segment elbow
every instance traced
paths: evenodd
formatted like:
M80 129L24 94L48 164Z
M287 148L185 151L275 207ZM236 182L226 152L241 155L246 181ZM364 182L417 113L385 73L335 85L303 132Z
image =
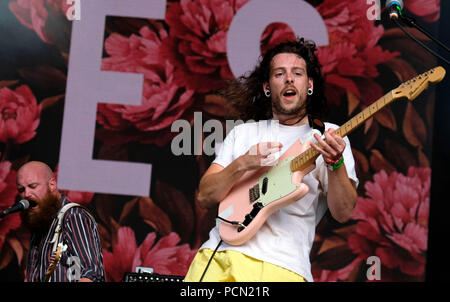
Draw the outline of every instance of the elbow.
M203 180L204 182L203 178L200 182L196 196L196 200L199 207L205 209L209 208L209 201L208 203L210 193L208 191L208 187L203 184Z
M207 208L207 204L205 196L199 192L197 195L197 202L200 208Z
M198 206L204 209L210 209L215 207L221 201L220 196L217 191L216 186L212 185L213 184L206 182L203 178L200 182L198 189L196 198L197 200Z
M352 218L353 214L353 209L349 211L347 211L339 215L336 215L332 217L338 222L342 224L343 224L347 222Z
M209 209L213 207L216 203L212 201L212 200L207 193L206 195L203 191L199 191L197 195L197 202L200 208L207 209Z
M332 216L338 222L342 224L347 222L352 219L354 210L356 205L357 195L355 195L354 198L352 198L350 203L349 204L346 208L341 210L338 214Z
M340 223L343 224L347 222L352 218L353 214L353 209L349 209L349 210L342 211L342 212L338 214L332 215L335 220Z

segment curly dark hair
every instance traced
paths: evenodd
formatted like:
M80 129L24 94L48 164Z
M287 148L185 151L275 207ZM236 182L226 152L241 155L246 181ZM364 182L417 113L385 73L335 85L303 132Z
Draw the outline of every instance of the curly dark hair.
M280 53L293 53L298 55L305 60L307 68L307 76L313 79L314 85L314 91L313 95L307 97L306 104L306 113L318 118L324 118L326 113L326 98L324 94L324 80L321 73L321 66L315 53L316 49L316 44L312 41L306 40L297 37L294 41L289 41L281 43L270 49L260 58L260 62L249 75L244 75L228 82L228 86L220 92L230 103L236 111L234 115L229 117L236 119L241 119L245 121L252 120L258 121L272 118L272 102L265 95L263 89L263 83L269 81L271 62L274 56Z

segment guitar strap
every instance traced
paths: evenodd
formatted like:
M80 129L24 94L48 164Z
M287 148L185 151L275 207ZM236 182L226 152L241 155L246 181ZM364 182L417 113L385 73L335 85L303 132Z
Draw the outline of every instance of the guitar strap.
M82 205L75 203L69 203L61 208L57 216L58 221L57 225L55 229L54 235L50 243L53 243L52 254L53 261L49 266L45 275L44 282L49 282L52 275L57 266L58 263L61 258L62 253L67 249L67 246L60 241L61 237L61 231L64 218L65 214L70 208L78 206L79 207L83 207Z
M316 139L314 138L314 134L317 134L322 137L325 130L325 126L323 122L318 118L314 116L308 114L308 122L311 129L310 131L309 131L304 135L300 138L301 143L303 144L309 141L316 143L317 143Z
M325 130L325 126L322 120L321 120L317 117L313 116L309 114L308 115L308 119L309 125L312 129L316 129L322 134L323 134Z

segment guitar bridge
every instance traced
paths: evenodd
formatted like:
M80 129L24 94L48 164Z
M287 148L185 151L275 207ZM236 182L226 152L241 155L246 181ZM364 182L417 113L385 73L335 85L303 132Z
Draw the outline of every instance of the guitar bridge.
M249 214L245 215L245 219L244 221L237 230L239 232L243 231L252 221L263 207L264 207L262 203L260 202L255 202L257 203L253 204L253 208L251 212Z
M250 203L252 203L257 200L258 200L260 196L259 189L259 183L256 184L256 185L249 190L249 199Z

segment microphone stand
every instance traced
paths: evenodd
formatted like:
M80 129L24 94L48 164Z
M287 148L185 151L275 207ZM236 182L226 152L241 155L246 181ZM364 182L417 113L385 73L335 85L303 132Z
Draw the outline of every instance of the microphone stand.
M431 49L427 46L421 41L416 38L403 27L399 20L408 26L413 27L417 29L424 34L441 47L445 49L446 51L450 53L450 49L440 41L429 33L423 28L416 23L414 19L399 11L398 17L392 17L393 22L408 36L420 45L425 49L436 57L440 59L447 64L450 65L450 62Z
M411 27L413 27L417 29L428 37L437 44L444 49L449 53L450 53L450 48L449 48L436 38L428 32L422 27L417 24L414 18L411 17L406 15L407 14L403 14L399 16L400 21L401 21L405 24Z

